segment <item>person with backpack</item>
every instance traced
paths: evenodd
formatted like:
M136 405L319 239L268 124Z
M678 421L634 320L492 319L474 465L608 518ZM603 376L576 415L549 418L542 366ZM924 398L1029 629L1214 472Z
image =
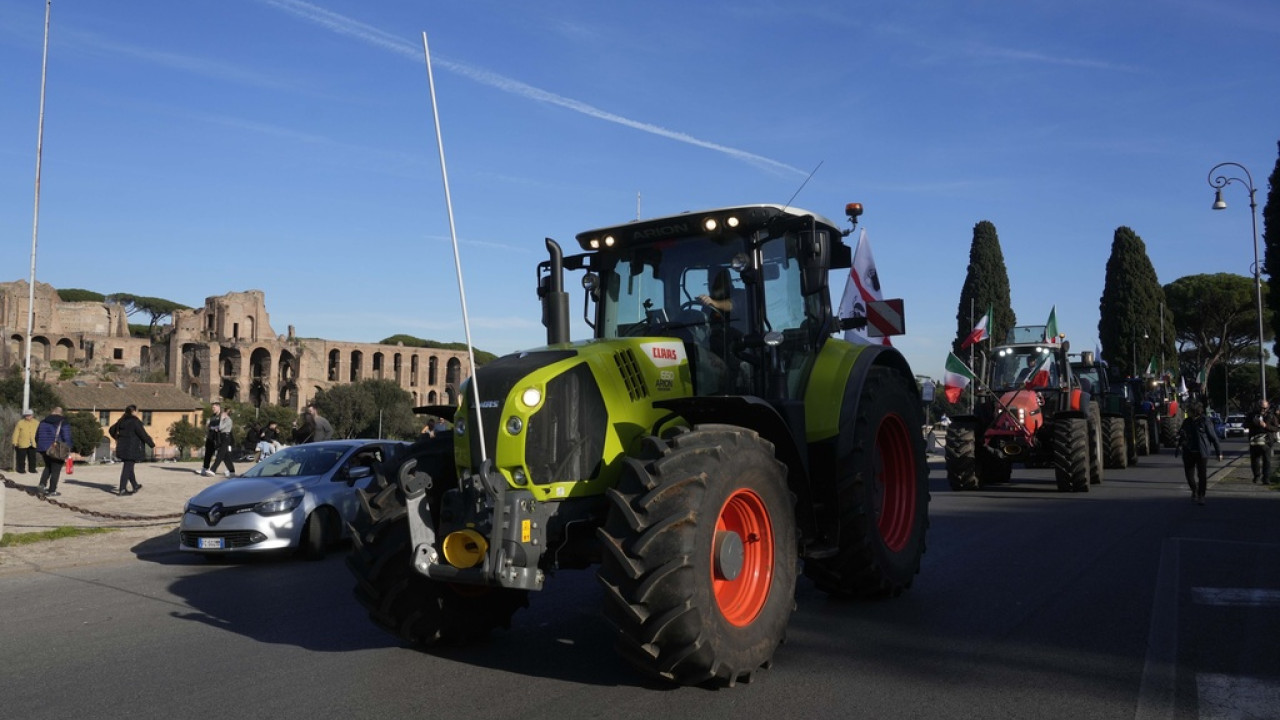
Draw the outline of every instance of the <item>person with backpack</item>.
M45 466L38 484L38 491L46 497L56 497L60 495L57 488L61 472L66 462L66 457L52 457L50 451L55 442L60 442L69 449L71 445L71 425L65 418L61 407L54 407L40 423L36 431L36 449L43 455Z
M1194 401L1189 404L1187 417L1179 431L1179 449L1182 456L1185 478L1192 492L1192 500L1200 505L1204 505L1204 498L1207 486L1207 463L1211 454L1216 455L1218 461L1222 460L1221 446L1211 420L1205 413L1204 404L1200 401Z

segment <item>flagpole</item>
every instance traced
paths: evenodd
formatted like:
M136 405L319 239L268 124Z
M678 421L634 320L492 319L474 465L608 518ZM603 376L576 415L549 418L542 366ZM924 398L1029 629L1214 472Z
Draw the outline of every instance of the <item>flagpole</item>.
M975 400L976 388L969 391L969 414L973 414L975 409ZM974 355L975 351L974 346L978 343L970 344L970 357L969 366L971 370L974 366ZM974 298L971 296L970 319L970 327L974 326L975 322L973 315L974 313Z

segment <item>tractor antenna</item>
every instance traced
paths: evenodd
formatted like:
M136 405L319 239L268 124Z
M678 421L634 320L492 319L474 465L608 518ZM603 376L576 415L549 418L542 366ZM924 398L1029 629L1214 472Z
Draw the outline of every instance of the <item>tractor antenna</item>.
M447 212L456 270L467 350L471 371L470 385L476 412L473 420L479 443L480 459L482 463L487 460L482 417L476 372L475 354L472 342L460 256L448 178L431 61L428 44L427 35L424 30L422 37L431 99L431 103L441 168Z
M805 179L789 199L783 208L784 210L789 208L791 204L803 189L825 161L820 161L814 169Z

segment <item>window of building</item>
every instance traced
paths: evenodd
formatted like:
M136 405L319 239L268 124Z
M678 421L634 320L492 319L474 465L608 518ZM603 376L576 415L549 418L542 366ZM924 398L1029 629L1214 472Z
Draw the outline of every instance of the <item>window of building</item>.
M141 415L143 424L146 426L152 426L152 411L142 411Z
M105 427L110 425L110 411L104 410L100 410L98 413L98 419L101 426Z
M113 348L113 359L122 360L124 356L124 352L123 348Z

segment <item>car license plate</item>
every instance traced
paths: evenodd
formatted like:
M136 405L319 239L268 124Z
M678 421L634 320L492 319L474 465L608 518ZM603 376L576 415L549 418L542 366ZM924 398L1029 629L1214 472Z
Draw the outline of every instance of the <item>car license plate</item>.
M201 549L223 549L225 546L223 538L219 537L207 538L208 537L198 538L198 547Z

